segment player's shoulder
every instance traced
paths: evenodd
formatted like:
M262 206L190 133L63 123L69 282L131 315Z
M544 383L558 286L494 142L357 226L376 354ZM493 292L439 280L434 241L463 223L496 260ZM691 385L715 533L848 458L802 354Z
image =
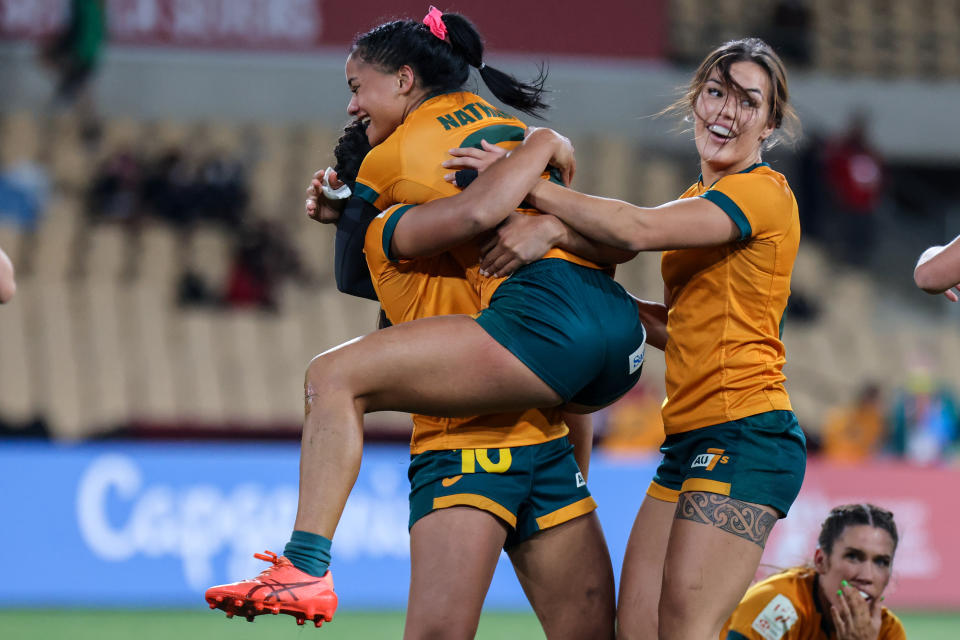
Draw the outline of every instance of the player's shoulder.
M906 634L905 629L900 619L890 609L883 607L881 613L881 625L880 634L877 640L906 640Z
M361 166L360 173L368 173L372 170L383 170L389 167L394 163L402 156L403 144L403 132L398 128L389 136L370 150L365 157Z
M792 569L771 576L751 586L747 591L728 623L728 628L741 634L754 633L771 640L789 637L796 625L803 626L810 613L812 597L809 593L811 589L808 579L804 572Z
M806 591L812 592L812 582L815 572L811 569L804 567L794 567L773 574L757 582L748 589L748 594L752 591L802 593Z
M764 198L777 197L787 200L793 200L793 194L785 175L773 169L767 163L759 163L743 171L725 176L712 185L710 189L757 192L762 193Z

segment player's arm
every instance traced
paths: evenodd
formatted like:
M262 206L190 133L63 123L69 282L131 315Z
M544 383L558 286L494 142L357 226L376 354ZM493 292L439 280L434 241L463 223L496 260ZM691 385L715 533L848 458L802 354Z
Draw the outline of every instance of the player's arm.
M918 287L930 294L938 294L943 293L952 301L956 302L959 296L951 289L960 283L960 235L945 246L934 246L927 249L920 257L914 272L914 278Z
M633 258L637 253L616 248L588 239L554 216L548 214L532 215L517 213L508 217L497 229L494 235L482 250L481 269L492 276L508 276L518 268L541 258L552 248L557 247L598 264L606 265L621 264Z
M308 217L319 222L336 225L334 263L335 280L339 291L367 299L377 300L367 263L363 252L366 229L379 212L374 206L355 196L350 196L350 190L339 180L336 172L328 169L315 172L306 191L305 212ZM359 159L346 157L346 161L354 161L359 165Z
M495 276L508 276L519 267L541 258L550 249L557 247L598 264L609 265L621 264L635 257L636 253L609 246L583 236L554 216L548 214L534 215L518 214L509 217L498 227L495 235L482 250L481 270ZM464 189L494 162L507 153L506 149L481 140L481 148L459 148L450 151L452 158L444 162L442 166L459 171L447 174L446 179Z
M461 244L481 233L497 226L515 210L540 177L548 162L560 166L568 179L572 176L574 164L572 147L567 139L548 129L533 131L524 143L484 171L472 184L459 194L419 205L405 213L396 226L391 240L391 254L396 258L410 258L435 254Z
M593 439L593 427L592 416L588 414L580 414L568 412L563 412L563 419L569 429L568 439L574 448L574 456L585 481L588 477L589 462L592 451Z
M335 278L338 290L344 293L372 300L378 299L372 283L370 274L363 250L366 231L370 223L379 213L375 207L359 197L351 197L336 223L334 266Z
M6 303L12 298L16 291L16 284L13 264L4 251L0 247L0 303Z
M542 180L542 184L535 184L528 197L528 201L539 210L555 215L583 235L611 246L631 251L661 250L722 245L737 239L741 233L734 220L717 205L704 198L687 198L670 202L653 208L635 206L624 201L583 194Z
M559 240L553 245L569 252L598 264L608 265L623 264L636 257L638 252L611 246L588 238L578 232L558 218L549 214L543 214L539 217L553 218L562 225Z

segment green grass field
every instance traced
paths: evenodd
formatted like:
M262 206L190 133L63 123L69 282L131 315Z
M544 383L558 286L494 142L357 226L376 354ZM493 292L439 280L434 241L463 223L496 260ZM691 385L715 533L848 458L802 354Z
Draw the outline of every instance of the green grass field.
M401 638L403 628L403 613L391 611L342 611L333 622L317 630L311 624L299 628L289 616L264 616L251 623L239 618L227 620L222 613L210 611L115 610L107 611L83 610L54 611L50 610L0 610L0 637L4 640L201 640L267 640L285 638L316 638L322 640L354 639L373 640ZM534 616L529 613L486 612L482 617L477 639L484 640L543 639L543 634ZM900 613L910 640L956 640L960 635L960 612L954 613Z

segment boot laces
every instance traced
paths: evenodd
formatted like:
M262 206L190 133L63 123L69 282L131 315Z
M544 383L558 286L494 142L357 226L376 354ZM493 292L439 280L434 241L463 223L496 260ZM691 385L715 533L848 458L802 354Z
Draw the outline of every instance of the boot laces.
M279 556L275 553L266 549L263 553L254 553L254 558L273 563L261 573L260 576L267 576L275 569L279 567L282 563Z

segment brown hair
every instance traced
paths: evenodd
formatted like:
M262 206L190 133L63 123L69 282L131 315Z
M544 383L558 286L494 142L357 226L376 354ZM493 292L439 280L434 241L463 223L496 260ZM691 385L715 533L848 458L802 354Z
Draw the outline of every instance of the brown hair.
M877 506L867 503L851 504L834 507L822 525L818 540L818 545L828 556L832 551L834 543L848 526L867 525L885 530L889 533L893 541L895 550L899 540L898 532L892 512Z
M718 73L725 88L738 97L738 103L743 99L752 100L748 93L730 76L730 67L737 62L754 62L765 70L768 76L771 88L769 117L781 134L773 134L764 144L764 148L770 148L783 138L792 143L800 134L800 120L790 103L786 70L780 58L767 43L758 38L751 37L727 42L712 51L701 63L681 98L665 109L663 113L682 113L686 115L694 109L697 99L714 70Z

